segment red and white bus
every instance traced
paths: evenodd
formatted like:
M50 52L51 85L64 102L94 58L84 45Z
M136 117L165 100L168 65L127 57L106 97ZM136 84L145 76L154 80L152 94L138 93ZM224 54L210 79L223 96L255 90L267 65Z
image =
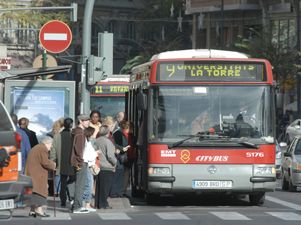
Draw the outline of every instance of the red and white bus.
M274 191L276 178L275 167L275 130L274 93L272 68L269 62L263 59L248 58L245 54L230 51L208 50L180 50L161 53L152 57L150 61L134 68L132 72L127 101L127 116L134 125L133 137L137 140L138 156L133 168L133 195L143 191L150 198L163 193L181 193L190 192L197 193L216 192L249 195L250 202L255 205L263 205L265 198L265 192Z
M103 118L108 115L115 116L119 112L124 112L125 108L125 92L128 92L128 86L130 78L129 75L109 75L106 79L96 83L90 91L90 100L91 110L99 110Z

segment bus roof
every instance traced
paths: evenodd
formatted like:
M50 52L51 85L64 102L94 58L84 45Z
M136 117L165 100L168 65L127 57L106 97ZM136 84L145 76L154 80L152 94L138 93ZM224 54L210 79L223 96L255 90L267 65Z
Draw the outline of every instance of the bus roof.
M106 77L106 79L99 81L102 82L129 82L130 80L130 75L126 74L112 74L114 75L110 75Z
M191 49L187 50L180 50L163 52L152 56L151 61L153 60L162 59L169 59L188 58L234 58L232 59L239 58L249 58L246 54L238 52L232 51L219 50L209 49Z

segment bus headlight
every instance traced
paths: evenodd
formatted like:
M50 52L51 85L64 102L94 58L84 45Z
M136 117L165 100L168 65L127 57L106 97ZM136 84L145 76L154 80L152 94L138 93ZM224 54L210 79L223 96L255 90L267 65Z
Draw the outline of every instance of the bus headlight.
M148 170L148 174L151 175L170 175L170 168L166 167L150 167Z
M275 167L271 166L258 166L260 167L255 167L254 172L255 175L272 175L276 173Z

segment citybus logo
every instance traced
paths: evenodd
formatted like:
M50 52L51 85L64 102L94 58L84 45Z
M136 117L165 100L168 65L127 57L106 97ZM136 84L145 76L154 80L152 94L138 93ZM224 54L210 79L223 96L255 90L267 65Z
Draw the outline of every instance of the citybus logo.
M229 157L229 156L222 155L218 156L212 156L200 155L198 156L197 156L195 160L199 162L224 162L228 161Z
M181 159L183 163L187 163L190 159L190 152L187 150L182 150L181 153L180 159Z

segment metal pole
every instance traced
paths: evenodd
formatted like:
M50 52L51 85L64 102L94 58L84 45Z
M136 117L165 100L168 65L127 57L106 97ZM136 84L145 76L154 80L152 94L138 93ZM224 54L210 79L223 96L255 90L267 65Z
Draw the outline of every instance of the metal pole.
M54 204L53 202L54 206L53 204L54 208L54 217L56 217L56 203L55 199L56 195L55 197L56 193L55 176L56 171L54 169L52 172L53 177L52 175L53 181L53 198Z
M89 113L90 109L90 92L87 88L86 75L86 61L91 54L91 34L92 20L92 16L94 5L95 0L87 0L85 6L84 18L83 23L83 36L82 51L82 55L81 76L81 99L80 112L83 113Z
M42 57L42 68L46 68L47 66L47 52L44 48L43 50ZM42 80L46 80L46 76L42 76Z
M297 46L296 46L298 51L300 51L300 1L298 0L295 1L296 11L296 16L297 34ZM300 97L301 95L300 90L301 92L300 84L301 84L300 80L300 76L298 72L300 72L299 70L297 73L297 118L301 117L300 116L301 110L301 102L300 104L301 99ZM300 60L298 57L297 62L299 64L300 64Z
M2 8L0 9L0 13L3 12L12 11L16 11L33 10L67 10L72 9L73 11L74 7L71 3L71 6L67 6L51 7L30 7L14 8Z

